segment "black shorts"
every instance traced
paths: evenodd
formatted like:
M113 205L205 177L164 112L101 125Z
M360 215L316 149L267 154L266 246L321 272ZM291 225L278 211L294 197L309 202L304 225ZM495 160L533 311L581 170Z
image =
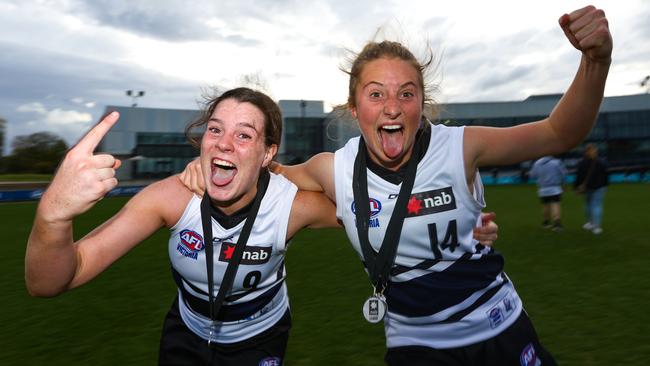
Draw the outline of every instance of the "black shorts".
M540 201L545 204L547 203L560 202L561 200L561 194L557 194L559 195L545 196L540 197Z
M179 310L177 296L164 321L159 352L159 365L207 365L230 366L279 366L283 364L291 325L291 318L289 309L284 315L273 327L259 334L244 341L231 344L209 343L191 331L182 320Z
M449 366L551 366L557 365L550 353L541 345L531 322L523 311L519 318L508 328L497 336L482 342L463 347L447 349L437 349L421 346L410 346L389 348L385 356L386 363L391 366L430 366L434 365Z

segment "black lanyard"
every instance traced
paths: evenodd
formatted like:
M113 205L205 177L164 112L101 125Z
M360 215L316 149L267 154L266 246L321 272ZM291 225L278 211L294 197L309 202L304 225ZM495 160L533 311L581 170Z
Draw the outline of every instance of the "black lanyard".
M242 257L244 249L260 206L261 201L267 189L270 176L267 171L260 174L257 185L257 193L244 225L237 241L234 252L229 261L216 298L213 294L214 281L213 276L214 257L213 250L212 219L210 212L210 198L206 189L201 204L201 215L202 221L206 255L206 262L208 282L208 287L210 316L211 320L215 321L225 298L227 293L231 290L236 272Z
M353 179L353 188L355 207L356 225L359 241L370 279L377 293L382 293L386 287L395 258L403 224L407 209L407 203L414 184L421 147L420 141L416 140L399 193L396 203L387 227L385 235L378 254L373 249L368 239L369 219L370 221L368 187L367 180L366 147L363 137L360 137L358 151L354 164Z

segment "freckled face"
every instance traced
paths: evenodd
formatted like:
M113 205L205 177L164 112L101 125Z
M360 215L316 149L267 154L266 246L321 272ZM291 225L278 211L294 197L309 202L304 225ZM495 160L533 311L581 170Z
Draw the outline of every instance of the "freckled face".
M357 118L371 158L377 163L391 170L396 170L407 161L411 155L415 138L421 120L423 103L422 86L418 77L418 71L408 62L393 58L380 58L366 64L360 75L355 94L356 106L351 108L352 115Z
M264 125L264 115L257 107L250 103L238 101L234 99L227 99L220 102L215 109L209 121L201 142L201 153L200 160L207 191L214 204L227 214L231 214L250 203L257 193L257 183L261 168L268 166L277 149L277 145L265 146Z

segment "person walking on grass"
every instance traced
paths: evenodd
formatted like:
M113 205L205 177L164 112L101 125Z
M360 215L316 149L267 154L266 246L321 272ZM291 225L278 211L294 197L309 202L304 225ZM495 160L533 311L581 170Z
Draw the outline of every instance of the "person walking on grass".
M583 158L579 163L577 169L576 178L574 185L576 192L583 194L586 220L582 227L586 230L590 231L594 234L598 235L603 232L602 225L603 206L604 198L608 184L608 179L607 166L606 162L598 157L598 151L597 146L591 143L586 145Z
M561 219L561 196L563 192L562 186L567 172L564 166L560 160L552 156L545 156L535 161L529 173L530 177L536 179L538 188L538 196L542 204L543 223L542 227L558 232L562 230Z

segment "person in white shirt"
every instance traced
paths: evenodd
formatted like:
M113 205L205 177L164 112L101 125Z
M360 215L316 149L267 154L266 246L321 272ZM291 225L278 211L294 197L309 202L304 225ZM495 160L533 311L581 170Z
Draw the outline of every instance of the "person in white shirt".
M611 61L613 43L604 12L590 5L560 17L559 23L569 41L583 55L574 80L549 116L541 120L508 128L434 126L424 119L425 106L431 101L426 91L431 90L424 82L424 72L433 59L420 63L408 49L398 42L369 42L356 56L349 71L348 110L359 123L362 136L351 140L335 153L320 153L301 165L273 167L303 189L323 192L337 204L336 212L369 275L374 291L364 305L364 315L371 322L384 321L387 350L384 361L391 366L444 364L449 365L555 365L554 359L541 344L512 283L503 271L504 259L498 252L480 245L471 235L485 204L478 167L508 165L566 151L580 143L595 123Z
M560 160L552 156L544 156L534 162L529 173L530 177L536 179L536 183L538 187L538 196L542 204L543 221L542 226L545 228L550 228L556 232L562 230L561 217L561 196L563 192L563 188L564 178L567 173L566 169Z
M301 227L339 227L332 202L322 193L300 191L284 177L269 172L267 168L275 155L280 144L282 117L278 105L263 93L246 88L236 88L210 100L205 111L192 127L206 126L201 141L201 161L207 189L203 199L196 196L175 176L153 183L134 196L117 214L77 241L73 240L73 222L77 216L87 211L117 185L115 170L121 163L109 154L94 154L95 147L119 117L117 112L110 113L69 151L39 203L26 252L26 283L29 293L34 296L51 297L89 282L126 253L159 229L165 227L171 231L167 246L178 291L163 327L159 355L159 365L279 365L283 363L291 321L285 279L284 260L288 242Z

